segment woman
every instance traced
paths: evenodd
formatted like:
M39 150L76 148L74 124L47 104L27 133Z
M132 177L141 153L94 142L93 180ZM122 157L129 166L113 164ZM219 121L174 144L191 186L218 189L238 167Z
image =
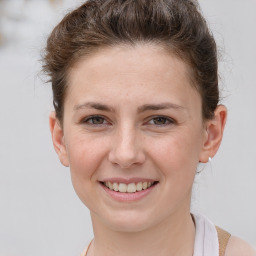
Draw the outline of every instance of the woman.
M219 105L218 72L216 45L196 2L191 0L125 0L90 0L66 16L55 28L49 38L47 44L44 69L48 74L52 83L55 112L50 115L50 126L54 146L62 165L70 167L73 186L80 199L90 209L94 233L94 239L82 255L162 255L205 255L209 256L226 255L256 255L247 243L217 228L204 216L190 214L191 191L198 163L205 163L215 155L220 145L226 120L227 110L223 105Z

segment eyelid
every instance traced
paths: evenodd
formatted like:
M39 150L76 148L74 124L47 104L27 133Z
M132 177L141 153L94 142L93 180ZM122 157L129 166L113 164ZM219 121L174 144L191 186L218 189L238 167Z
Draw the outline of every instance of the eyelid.
M106 117L102 115L97 115L97 114L95 115L91 115L86 117L81 120L81 123L84 124L91 126L100 126L109 125L111 123ZM101 124L96 124L91 123L87 122L91 119L93 119L94 118L100 118L104 119L103 123ZM105 123L106 122L108 123Z
M168 116L160 115L155 115L147 118L147 120L143 123L146 125L150 125L158 127L161 127L175 124L176 123L177 123L174 119ZM90 126L99 126L110 125L112 124L110 120L103 115L99 115L95 114L96 115L91 115L81 119L80 123ZM157 118L161 118L166 119L167 123L165 124L150 124L150 121L152 121ZM94 119L92 118L101 118L103 119L103 123L101 124L94 124L89 122L90 119Z
M166 124L158 124L160 125L154 124L150 124L148 125L153 125L158 127L172 125L176 123L176 121L172 118L167 116L161 115L154 115L156 116L152 116L147 119L146 124L147 124L154 119L158 118L162 118L167 120L168 123Z

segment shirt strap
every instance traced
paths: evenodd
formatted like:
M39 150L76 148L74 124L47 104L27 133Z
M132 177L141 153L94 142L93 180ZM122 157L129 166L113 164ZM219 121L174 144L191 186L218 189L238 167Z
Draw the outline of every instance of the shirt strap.
M84 249L80 256L86 256L90 246L93 241L93 239L92 239L88 246Z
M229 240L231 236L231 234L226 231L222 229L217 226L216 227L215 225L218 236L219 246L219 256L224 256L225 254L226 248Z

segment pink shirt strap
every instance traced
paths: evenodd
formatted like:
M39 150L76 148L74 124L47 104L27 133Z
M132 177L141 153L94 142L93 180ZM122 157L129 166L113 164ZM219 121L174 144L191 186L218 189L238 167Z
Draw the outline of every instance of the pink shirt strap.
M88 246L84 249L80 256L86 256L90 246L93 241L92 239Z

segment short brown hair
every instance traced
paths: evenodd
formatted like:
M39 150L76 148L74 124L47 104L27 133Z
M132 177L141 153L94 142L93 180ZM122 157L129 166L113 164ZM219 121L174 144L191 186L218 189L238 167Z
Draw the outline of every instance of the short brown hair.
M204 18L202 16L197 2L193 0L88 0L78 8L67 14L59 24L54 29L48 39L45 51L43 69L49 76L52 84L53 96L53 102L55 109L57 118L62 122L64 109L64 103L67 85L69 68L82 57L91 54L95 51L104 47L126 44L133 46L139 43L148 43L159 44L165 47L170 52L175 54L188 64L191 70L193 83L200 94L202 99L202 114L204 119L211 119L219 101L218 76L218 66L216 44Z

